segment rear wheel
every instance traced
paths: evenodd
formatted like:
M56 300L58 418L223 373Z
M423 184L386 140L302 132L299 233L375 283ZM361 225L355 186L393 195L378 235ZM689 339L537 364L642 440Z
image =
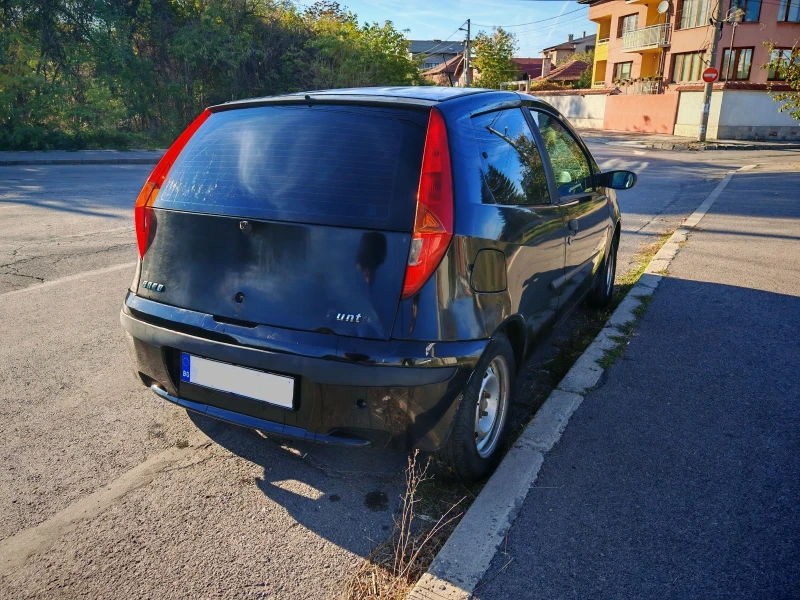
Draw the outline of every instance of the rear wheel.
M505 334L496 334L489 343L466 387L455 416L453 426L448 440L436 455L437 460L447 471L466 483L470 483L484 479L492 472L499 462L508 431L510 406L515 380L515 363L513 349Z
M619 238L615 236L610 246L609 251L605 257L602 265L597 274L594 286L587 299L587 303L591 306L597 308L602 308L606 307L610 304L613 294L617 260L617 250Z

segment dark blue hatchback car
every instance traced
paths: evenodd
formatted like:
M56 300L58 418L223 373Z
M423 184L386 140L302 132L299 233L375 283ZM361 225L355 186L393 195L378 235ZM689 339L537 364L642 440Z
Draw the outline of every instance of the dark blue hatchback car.
M612 295L620 221L614 190L633 186L636 175L622 171L602 173L579 136L552 107L528 95L477 89L410 87L332 90L232 102L206 109L176 141L150 176L136 203L135 215L140 261L121 313L139 379L159 396L192 411L273 434L346 445L386 444L432 452L461 479L471 481L486 477L497 463L506 433L516 373L539 334L583 299L596 306L605 306Z

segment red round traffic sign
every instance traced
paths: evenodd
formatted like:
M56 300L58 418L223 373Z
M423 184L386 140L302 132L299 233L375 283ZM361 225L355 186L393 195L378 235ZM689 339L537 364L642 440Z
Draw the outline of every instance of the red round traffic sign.
M707 67L702 74L702 78L704 82L711 83L715 82L719 76L719 70L713 67Z

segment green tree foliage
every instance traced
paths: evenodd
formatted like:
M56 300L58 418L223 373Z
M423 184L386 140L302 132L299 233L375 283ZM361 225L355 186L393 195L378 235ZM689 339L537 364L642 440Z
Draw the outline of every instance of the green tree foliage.
M777 50L773 42L764 42L772 57L771 62L762 66L770 71L770 77L780 80L790 88L788 90L774 91L770 83L770 92L775 102L781 103L779 111L786 111L795 119L800 121L800 40L799 38L792 49Z
M327 0L301 11L287 0L4 0L0 5L0 149L70 148L168 144L205 106L232 99L331 87L418 83L418 69L408 55L408 41L390 22L359 25L356 15Z
M517 48L516 36L500 28L494 28L491 34L479 33L475 38L472 45L474 52L473 64L480 72L480 78L476 83L482 87L499 89L502 83L517 80L520 75L516 66L511 60Z

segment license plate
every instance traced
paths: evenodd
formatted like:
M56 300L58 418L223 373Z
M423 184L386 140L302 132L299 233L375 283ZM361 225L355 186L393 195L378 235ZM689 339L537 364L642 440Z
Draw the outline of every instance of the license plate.
M293 408L294 388L294 378L265 372L198 357L182 352L181 363L181 381L215 390L232 393L256 400L286 408Z

